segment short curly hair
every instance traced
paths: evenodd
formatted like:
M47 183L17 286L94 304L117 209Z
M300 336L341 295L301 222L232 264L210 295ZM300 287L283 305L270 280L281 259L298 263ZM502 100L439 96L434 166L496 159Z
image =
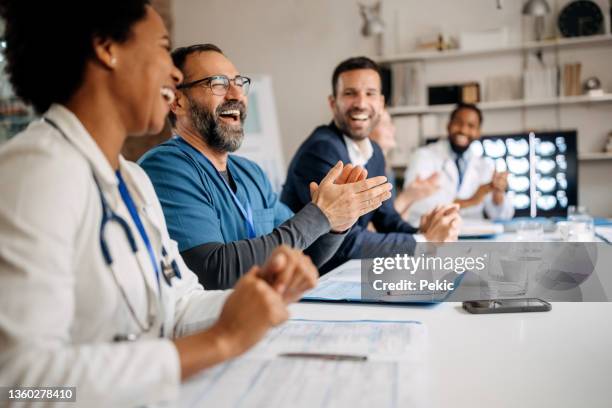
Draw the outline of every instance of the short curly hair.
M479 125L482 126L483 120L483 115L481 109L479 109L477 105L469 103L465 103L461 102L456 105L456 106L450 115L450 121L452 122L455 118L458 113L462 110L470 110L474 111L477 115L479 119Z
M85 67L88 59L94 55L93 42L94 38L111 39L118 42L123 42L129 39L133 25L145 17L148 0L110 0L98 1L66 0L44 1L20 0L0 0L0 16L6 21L5 34L6 48L5 52L6 70L16 95L25 102L32 105L38 113L43 113L54 103L67 103L82 84Z

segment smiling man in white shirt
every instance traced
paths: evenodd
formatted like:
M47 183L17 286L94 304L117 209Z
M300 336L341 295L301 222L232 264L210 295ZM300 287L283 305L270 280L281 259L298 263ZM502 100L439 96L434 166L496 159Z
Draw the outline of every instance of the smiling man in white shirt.
M420 217L437 205L453 203L460 204L462 218L487 218L497 220L511 219L515 213L511 198L507 191L507 172L496 172L493 161L474 150L472 142L480 139L483 116L479 108L471 104L458 104L451 114L448 126L448 138L423 147L416 151L410 161L405 178L405 186L409 184L419 177L426 178L435 173L439 174L440 189L434 194L413 204L408 215L408 221L414 225L418 225Z

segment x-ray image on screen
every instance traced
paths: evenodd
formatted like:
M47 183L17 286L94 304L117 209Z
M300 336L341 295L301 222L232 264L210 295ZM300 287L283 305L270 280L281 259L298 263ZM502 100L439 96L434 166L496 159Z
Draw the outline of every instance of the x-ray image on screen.
M514 192L513 204L516 216L566 216L568 206L577 204L577 156L576 131L560 131L556 132L528 133L512 135L501 135L483 136L478 150L482 151L484 156L490 157L494 161L496 170L509 172L508 182L509 190Z

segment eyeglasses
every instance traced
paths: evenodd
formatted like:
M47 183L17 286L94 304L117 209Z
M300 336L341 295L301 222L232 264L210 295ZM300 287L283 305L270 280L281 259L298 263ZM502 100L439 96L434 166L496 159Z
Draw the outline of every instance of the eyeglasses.
M237 87L241 89L243 95L247 95L250 89L251 79L247 77L238 75L231 79L224 75L217 75L215 76L208 77L187 83L178 85L177 89L182 89L201 84L211 89L212 93L217 96L224 96L227 94L231 81Z

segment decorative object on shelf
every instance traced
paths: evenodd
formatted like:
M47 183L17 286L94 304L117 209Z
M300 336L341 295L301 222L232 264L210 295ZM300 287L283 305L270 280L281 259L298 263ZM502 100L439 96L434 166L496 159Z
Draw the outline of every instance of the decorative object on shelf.
M528 69L523 72L523 92L525 101L534 100L544 100L558 97L558 84L559 70L557 66L547 67L540 64Z
M385 99L385 103L391 105L393 104L393 78L392 71L393 65L381 65L380 70L382 86L382 93Z
M499 75L495 76L486 77L485 84L485 93L484 100L487 102L518 100L522 98L522 78L517 76L507 75Z
M470 83L463 85L461 99L462 97L462 102L467 103L475 104L481 101L480 87L479 83L473 82L475 83Z
M559 32L565 37L589 36L604 33L603 27L604 19L602 10L595 2L588 0L577 0L566 5L561 11L558 18L558 24Z
M583 92L587 95L594 97L604 96L605 94L600 81L598 77L589 77L584 81L583 86Z
M424 68L422 62L411 62L407 63L391 64L389 81L390 85L390 98L387 99L391 106L422 106L426 104L426 92L424 82ZM383 85L386 83L383 80Z
M535 17L534 28L535 40L540 42L543 38L545 27L545 16L551 12L551 8L546 0L528 0L523 7L522 12L523 15Z
M561 78L563 87L562 88L563 91L562 96L575 96L582 95L581 78L581 70L582 68L581 63L575 63L571 64L564 64Z
M467 50L455 49L444 52L434 52L430 49L423 50L418 48L406 53L376 57L376 61L380 63L394 64L404 62L434 60L453 60L471 56L482 58L491 55L517 54L523 52L543 50L555 50L579 48L595 46L607 46L612 45L612 35L606 34L586 37L562 38L557 38L547 39L540 42L528 41L516 44L510 44L506 46L479 50ZM419 38L417 38L417 45L419 42Z
M472 103L474 104L480 102L480 85L476 82L469 82L471 83L446 85L438 85L428 86L428 104L432 105L455 104L460 102L467 103Z
M612 153L612 133L611 131L608 135L607 143L606 146L605 151L608 153Z
M427 87L428 93L428 105L434 105L455 104L459 102L461 98L461 85L435 85Z
M458 45L456 40L448 35L443 33L438 33L436 34L425 35L417 37L416 42L416 49L422 51L444 51L448 50L457 49Z
M380 16L381 2L378 2L373 5L358 4L360 8L360 13L363 19L363 25L361 31L362 35L366 37L374 35L382 34L385 29L385 25L383 21Z
M379 1L372 5L368 5L359 3L360 10L360 14L363 20L363 23L361 33L364 37L376 37L376 51L377 55L382 55L382 50L383 46L382 41L382 35L385 30L385 24L380 16L381 6L381 2Z

